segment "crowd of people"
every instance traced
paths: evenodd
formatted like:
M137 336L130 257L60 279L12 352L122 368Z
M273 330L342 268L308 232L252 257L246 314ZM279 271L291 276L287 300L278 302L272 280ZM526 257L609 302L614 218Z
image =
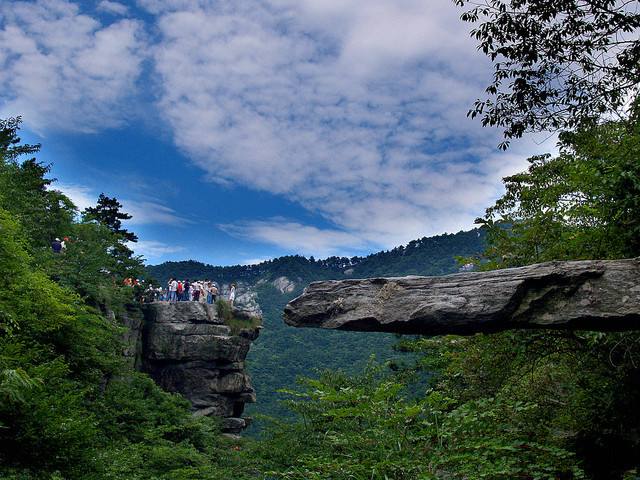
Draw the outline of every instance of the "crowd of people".
M200 280L192 282L187 279L183 281L172 278L168 282L166 290L158 287L157 292L157 300L173 303L181 301L192 301L211 304L215 303L221 294L218 285L214 282L207 280ZM236 284L232 283L229 290L228 302L233 305L236 293Z
M178 280L172 277L168 282L166 288L147 283L143 280L134 278L124 278L123 285L133 288L139 301L146 303L160 301L172 303L186 301L193 301L202 303L213 304L221 297L221 293L220 288L217 283L207 280L200 280L191 282L188 280ZM232 283L229 288L228 295L226 299L232 306L236 296L236 284Z

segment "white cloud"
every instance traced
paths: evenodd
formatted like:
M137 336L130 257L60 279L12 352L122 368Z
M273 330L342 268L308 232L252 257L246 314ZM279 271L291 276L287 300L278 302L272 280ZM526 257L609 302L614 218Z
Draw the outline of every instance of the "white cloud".
M154 24L145 29L142 22L128 17L105 26L68 0L37 0L0 6L0 113L21 113L32 128L56 128L89 132L122 124L131 107L144 59L153 60L152 81L160 113L173 132L175 142L215 183L244 186L281 195L326 218L333 228L321 229L286 220L255 220L224 227L237 236L250 232L259 239L316 255L345 253L364 247L390 247L420 236L466 228L500 194L500 177L524 167L524 156L540 149L528 141L515 145L506 155L495 151L501 135L465 117L467 111L489 80L491 67L468 35L469 26L459 20L460 12L450 0L194 0L138 0L138 5L148 10ZM188 221L153 199L124 201L137 223L183 224ZM124 15L123 4L103 0L97 8ZM152 46L143 31L157 31L157 42Z
M96 205L98 195L94 194L90 188L79 185L56 182L52 187L53 189L58 190L71 199L80 212L85 209Z
M503 156L495 150L500 134L466 118L466 113L490 76L490 67L468 36L468 26L459 20L460 11L448 0L323 0L219 1L145 0L141 3L157 14L161 41L154 54L162 89L159 107L173 128L175 141L215 181L236 183L282 195L325 217L337 227L333 231L311 232L301 225L255 221L240 227L309 252L308 242L325 251L365 244L389 247L420 236L467 228L499 194L501 172L524 166L523 153L531 151L531 145L522 143ZM277 235L277 228L284 229L285 235Z
M36 130L66 130L91 132L122 125L125 119L131 116L132 100L136 94L136 81L140 74L145 49L141 48L142 22L123 19L104 26L96 19L80 12L78 5L66 0L40 0L33 2L0 2L0 116L22 115L29 126Z
M138 225L157 224L174 226L178 226L192 223L191 221L181 216L173 209L162 204L157 201L143 200L145 201L128 200L126 199L121 202L123 205L123 210L131 215L131 219L127 221L130 225Z
M272 259L271 257L263 257L259 258L255 258L245 259L246 260L240 262L241 265L257 265L268 261Z
M97 6L97 10L102 11L116 15L125 15L128 11L128 7L122 3L106 0L101 0Z
M360 248L364 246L362 239L345 231L318 228L282 218L273 218L267 220L238 222L232 224L218 225L223 231L237 237L254 241L265 242L296 253L325 257L333 255L340 255L355 248Z
M159 260L163 257L170 254L180 252L184 250L184 248L179 246L169 245L158 241L150 240L141 240L135 243L128 242L128 246L134 251L136 255L141 255L148 260L153 261Z

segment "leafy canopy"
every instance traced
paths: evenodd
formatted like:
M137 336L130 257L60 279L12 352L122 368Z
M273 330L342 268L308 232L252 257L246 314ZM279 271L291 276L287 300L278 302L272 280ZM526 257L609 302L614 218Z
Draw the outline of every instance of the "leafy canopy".
M507 148L509 138L520 137L527 131L573 129L586 120L621 113L626 103L637 94L640 81L640 43L637 30L640 26L640 13L637 8L637 2L624 0L486 0L479 2L468 0L453 0L457 5L470 8L461 15L462 20L478 25L470 32L479 43L479 47L494 63L494 81L485 89L490 98L477 101L469 113L473 117L481 115L483 125L503 127L506 140L500 147Z
M129 220L133 216L121 211L122 205L116 198L109 197L101 193L96 206L86 208L84 212L85 217L90 220L95 220L109 228L112 232L121 236L127 241L133 242L137 242L138 238L135 234L122 227L122 220Z
M640 256L640 123L636 114L626 120L606 122L602 124L586 126L573 132L566 132L560 135L560 153L556 158L549 155L535 156L529 159L530 166L527 171L505 178L506 193L476 222L487 228L491 246L487 252L492 266L509 267L550 260L569 259L618 258Z

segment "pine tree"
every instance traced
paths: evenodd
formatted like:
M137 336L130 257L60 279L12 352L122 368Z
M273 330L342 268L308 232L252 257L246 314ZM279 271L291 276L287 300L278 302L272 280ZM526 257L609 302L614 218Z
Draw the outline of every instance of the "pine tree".
M96 207L89 207L85 209L84 214L86 219L93 219L106 226L113 232L123 237L126 241L133 242L137 242L138 238L135 234L122 227L122 220L128 220L132 218L131 215L121 211L122 205L115 197L109 197L100 193Z

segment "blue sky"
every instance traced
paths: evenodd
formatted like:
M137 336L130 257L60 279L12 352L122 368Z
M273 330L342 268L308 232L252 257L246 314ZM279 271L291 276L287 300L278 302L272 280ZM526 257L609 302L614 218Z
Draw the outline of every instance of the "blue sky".
M298 253L317 256L364 254L402 244L419 237L470 228L474 220L501 192L500 178L523 168L527 155L553 150L553 141L527 137L505 152L496 150L501 134L465 117L467 110L489 81L492 67L469 37L469 26L459 21L460 10L449 0L141 0L136 2L41 0L0 3L0 117L23 115L26 140L44 144L40 160L53 163L59 187L82 208L94 202L100 192L119 198L133 217L129 225L141 238L135 250L153 263L169 259L196 259L216 264L249 263L285 254Z

